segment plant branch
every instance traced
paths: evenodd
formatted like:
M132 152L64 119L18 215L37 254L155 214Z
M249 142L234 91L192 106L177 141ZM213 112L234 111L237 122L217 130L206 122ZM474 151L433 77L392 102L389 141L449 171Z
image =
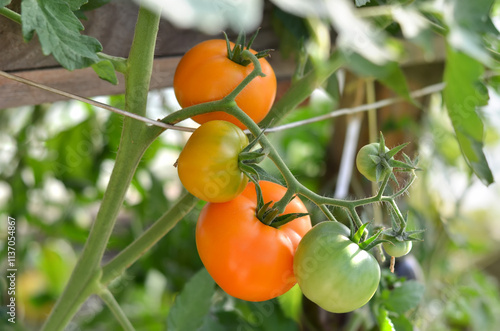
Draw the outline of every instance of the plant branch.
M140 258L143 254L171 230L196 204L198 199L189 193L185 193L174 206L164 214L148 229L103 267L103 272L101 280L102 285L106 285L121 274L127 268Z
M8 8L4 7L0 8L0 15L1 15L19 24L21 24L22 23L20 14Z
M102 288L98 295L104 302L111 311L115 317L117 321L118 321L125 331L135 331L135 329L129 320L127 316L118 303L113 295L108 288Z
M141 158L151 141L141 140L144 124L125 116L120 144L111 176L98 212L81 255L63 292L41 330L46 331L62 331L79 307L92 292L95 279L101 276L101 261L127 190ZM126 109L135 114L143 115L146 107L145 103L149 88L149 82L154 54L154 47L159 21L159 13L153 13L142 6L139 11L133 45L130 53L128 70L125 76L126 80Z

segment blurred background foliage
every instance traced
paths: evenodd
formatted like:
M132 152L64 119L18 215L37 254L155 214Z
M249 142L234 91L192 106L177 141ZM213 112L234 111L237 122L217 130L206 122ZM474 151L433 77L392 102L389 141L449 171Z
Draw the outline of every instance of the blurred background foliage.
M408 212L412 229L426 229L423 242L415 243L411 255L397 260L396 275L384 270L380 289L370 304L352 313L337 315L323 311L303 298L297 286L282 297L266 302L254 303L237 300L214 288L211 278L203 271L194 240L195 224L202 202L109 287L133 324L143 330L379 330L392 323L397 330L495 330L500 324L499 266L500 258L499 242L500 186L496 183L485 186L472 171L464 158L442 96L438 92L423 100L419 111L399 103L378 112L376 128L383 131L390 145L411 141L408 153L421 155L419 177L407 196L398 203ZM17 222L16 260L18 265L19 322L15 330L36 330L61 292L83 246L107 184L119 142L122 120L119 116L75 101L0 110L0 218L15 217ZM272 23L281 41L280 50L297 60L298 66L294 81L310 70L321 69L332 42L344 43L350 74L334 76L297 109L282 119L279 124L301 121L330 112L338 107L357 106L356 94L359 89L349 90L350 83L365 85L366 77L377 78L376 98L398 95L408 98L409 88L422 83L420 76L436 76L434 65L418 66L419 76L400 71L402 49L395 38L410 40L425 51L431 63L438 65L437 75L442 79L444 60L432 61L435 50L432 44L434 30L442 23L450 29L448 46L464 51L481 63L490 63L490 54L484 49L499 50L498 39L489 24L474 20L479 7L494 3L490 1L469 2L465 1L356 1L363 15L356 16L356 22L345 22L333 14L336 24L329 26L313 5L303 7L304 1L293 0L286 7L282 1L274 1ZM140 163L109 244L105 259L114 256L136 238L174 203L183 191L173 165L189 134L168 130L151 146ZM296 177L310 188L323 194L334 195L348 124L354 115L324 120L268 135ZM484 151L494 177L500 178L500 100L495 68L488 83L490 104L477 110L485 125ZM117 330L121 328L98 298L91 296L69 326L70 330ZM151 91L148 109L148 117L163 116L176 108L172 90ZM364 26L369 21L380 32L365 50L353 49L348 41L349 28ZM348 197L368 196L371 192L371 185L352 168ZM362 115L357 147L370 141L367 115ZM6 225L0 229L1 270L6 270ZM101 96L98 100L123 109L124 96ZM379 14L391 6L406 9L398 14ZM376 209L363 210L365 220L376 218ZM309 9L310 18L296 16L301 8ZM321 215L310 207L314 223L321 221ZM495 1L490 15L494 18L500 7ZM6 293L6 277L1 277L0 288ZM266 161L263 166L271 172L275 171L271 163ZM390 60L385 64L375 64L382 56ZM422 16L429 18L430 23L419 25ZM248 5L260 8L262 1L254 1ZM366 89L360 103L368 102ZM197 9L196 5L199 1L185 1ZM2 318L0 329L8 327ZM320 38L325 28L327 38Z

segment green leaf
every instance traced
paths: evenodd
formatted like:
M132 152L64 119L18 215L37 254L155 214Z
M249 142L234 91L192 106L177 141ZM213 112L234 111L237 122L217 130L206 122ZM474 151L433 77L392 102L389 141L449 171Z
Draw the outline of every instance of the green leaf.
M94 63L100 61L96 53L102 50L102 46L95 38L79 34L84 27L72 11L69 4L61 0L44 1L38 0L24 0L21 4L22 30L25 41L31 40L35 31L37 32L43 53L46 55L52 54L59 63L68 70L72 70L87 67ZM71 6L76 6L78 2L74 2Z
M493 183L494 179L483 151L483 143L484 131L482 121L476 111L478 107L486 105L489 98L487 89L480 83L479 79L484 72L484 68L479 62L465 54L448 48L447 53L447 60L444 75L444 79L446 86L443 92L444 101L456 135L463 154L468 164L479 178L487 185Z
M118 84L118 80L116 74L115 69L111 61L107 60L103 60L98 62L91 65L92 68L100 78L111 83L111 84L116 85Z
M463 0L447 0L448 10L444 11L444 18L450 30L447 37L448 42L456 49L461 51L485 64L491 64L491 58L485 46L482 36L484 34L494 34L498 39L498 32L491 20L490 12L495 0L479 0L475 1Z
M400 331L413 331L414 329L412 324L404 315L400 315L397 317L391 317L391 320L394 326L395 330Z
M87 1L89 0L65 0L66 4L67 2L69 6L72 11L79 10L81 7L83 5L89 2Z
M394 312L398 314L402 314L413 308L417 307L423 296L424 290L424 286L416 281L406 281L399 287L397 287L391 291L387 299L384 303L385 307L390 311Z
M204 322L205 317L209 311L211 304L211 299L215 291L215 283L204 267L194 275L185 285L183 289L176 299L171 309L167 318L167 330L196 330L201 327Z
M363 6L371 1L369 0L355 0L355 3L357 7L359 7Z
M379 313L377 317L377 321L379 325L379 330L382 331L396 331L392 322L388 315L388 311L382 307L379 309Z
M294 287L284 294L278 297L278 301L285 316L299 323L301 317L302 309L302 293L297 283Z
M344 54L345 60L349 68L354 72L361 76L368 77L372 77L378 80L385 85L407 100L412 101L410 95L406 79L398 63L394 61L389 61L382 65L379 65L372 63L358 54L354 53L352 54Z
M10 4L11 2L11 0L0 0L0 7L4 7Z

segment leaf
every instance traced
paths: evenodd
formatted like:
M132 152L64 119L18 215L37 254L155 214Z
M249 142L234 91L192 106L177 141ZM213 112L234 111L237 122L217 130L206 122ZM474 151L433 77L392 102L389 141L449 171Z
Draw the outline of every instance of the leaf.
M79 34L84 27L72 11L69 4L61 0L44 1L36 0L24 0L21 4L21 13L23 37L27 41L31 40L35 31L37 32L38 36L44 55L52 54L59 63L68 70L72 70L87 67L94 63L100 61L96 53L102 50L102 46L95 38ZM72 2L72 6L77 6L76 2Z
M72 11L79 10L81 7L83 5L89 2L87 1L89 0L65 0L66 4L67 2L69 6Z
M177 297L171 309L167 318L167 330L196 330L201 327L204 322L205 317L209 311L211 304L211 299L215 291L215 283L204 267L194 275L185 285L183 289Z
M4 7L10 4L11 2L11 0L0 0L0 8L3 7Z
M373 77L388 87L407 100L411 101L412 100L409 94L409 91L405 76L397 62L393 61L389 61L382 65L378 65L369 61L360 55L355 53L351 54L344 54L344 56L347 66L354 72L361 76L368 77Z
M413 331L414 329L412 324L404 315L400 315L397 317L391 317L392 324L394 325L395 330L400 331Z
M355 3L357 7L359 7L363 6L371 1L369 0L355 0Z
M118 84L118 80L116 74L115 69L111 61L107 60L103 60L98 62L91 65L93 69L100 78L111 83L111 84L116 85Z
M397 287L390 292L388 298L384 302L385 307L390 311L394 312L398 314L402 314L409 310L414 308L418 305L421 300L423 296L424 290L424 286L416 281L406 281L399 287Z
M278 297L278 301L283 312L285 316L299 323L300 319L302 310L302 293L297 283L294 287L284 294Z
M444 12L444 17L446 22L449 27L450 31L447 37L448 42L456 49L461 51L485 64L491 64L492 61L482 39L482 34L494 34L498 36L498 32L491 20L490 13L494 0L479 0L475 1L465 0L448 0L446 3L448 7Z
M447 60L444 75L444 79L446 86L443 92L444 101L456 135L463 154L468 164L479 178L487 185L493 183L494 179L483 151L483 143L484 131L482 121L476 111L478 107L486 105L489 98L487 89L480 83L479 79L484 71L483 66L476 60L463 53L448 48L447 53Z
M145 5L155 9L160 9L163 16L179 28L196 28L208 34L216 34L229 27L236 31L244 30L245 32L254 31L258 26L262 20L263 6L263 0L229 1L195 0L135 0L136 3Z
M385 309L381 307L379 310L379 315L378 313L377 319L379 326L379 330L382 331L396 331L392 322L388 315L388 311Z

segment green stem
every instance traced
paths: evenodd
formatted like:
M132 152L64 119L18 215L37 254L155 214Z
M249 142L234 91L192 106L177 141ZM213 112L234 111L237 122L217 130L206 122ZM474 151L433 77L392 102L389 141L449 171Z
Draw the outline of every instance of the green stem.
M19 24L22 24L21 15L14 11L8 8L4 7L0 8L0 15L4 16Z
M362 220L360 218L355 209L355 206L350 206L348 209L351 216L356 224L357 228L359 229L363 224Z
M123 311L111 292L107 288L103 288L98 294L99 296L105 303L112 312L117 320L121 325L125 331L135 331L135 329L129 320L124 311Z
M114 279L123 273L123 271L136 261L151 247L175 226L196 204L198 199L189 193L185 193L176 204L163 215L147 230L138 238L103 267L103 272L101 280L102 285L106 285Z
M321 210L330 221L337 221L333 214L330 211L326 205L319 205L320 210Z
M141 139L141 133L145 127L144 123L125 117L120 144L112 174L97 215L81 255L63 292L41 330L52 331L62 330L88 296L97 290L93 286L95 279L101 275L100 263L116 220L120 208L136 168L143 154L152 141ZM128 62L128 68L126 76L126 110L136 114L143 115L145 110L154 53L154 46L159 19L159 14L153 14L143 7L140 7L134 39Z

